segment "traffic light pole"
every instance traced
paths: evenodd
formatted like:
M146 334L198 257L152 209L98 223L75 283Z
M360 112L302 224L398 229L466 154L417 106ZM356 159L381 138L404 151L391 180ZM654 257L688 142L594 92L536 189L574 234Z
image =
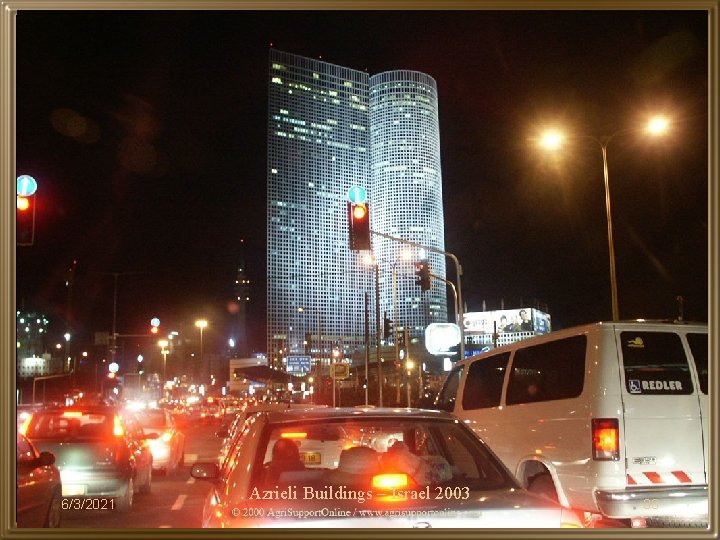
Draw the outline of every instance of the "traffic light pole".
M458 307L456 311L456 323L460 329L461 339L459 350L460 356L460 360L464 359L465 340L464 331L464 326L463 322L464 316L461 288L461 282L462 268L457 257L453 253L446 252L434 247L426 246L407 240L383 233L378 232L371 230L370 233L377 236L425 250L431 252L441 254L452 259L456 265L457 285L457 303ZM398 324L397 317L394 324Z

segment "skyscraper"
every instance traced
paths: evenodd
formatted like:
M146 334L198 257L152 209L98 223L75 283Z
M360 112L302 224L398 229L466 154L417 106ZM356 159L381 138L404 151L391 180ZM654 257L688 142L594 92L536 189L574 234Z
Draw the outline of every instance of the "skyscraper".
M370 77L368 73L271 49L269 63L268 153L267 190L268 362L280 366L282 356L309 350L326 358L333 347L352 354L364 345L366 296L370 315L375 312L375 268L363 261L363 253L349 250L346 205L348 190L354 186L366 187L370 205L372 230L444 251L442 199L436 83L429 75L411 71L390 71ZM397 278L397 324L411 328L411 335L420 336L428 323L447 321L446 288L443 282L434 280L432 290L423 293L414 282L412 262L429 257L432 274L445 278L445 264L443 256L411 248L409 262L399 255L410 246L374 235L373 254L378 267L381 310L394 314L393 270ZM370 334L375 335L375 317L370 316Z

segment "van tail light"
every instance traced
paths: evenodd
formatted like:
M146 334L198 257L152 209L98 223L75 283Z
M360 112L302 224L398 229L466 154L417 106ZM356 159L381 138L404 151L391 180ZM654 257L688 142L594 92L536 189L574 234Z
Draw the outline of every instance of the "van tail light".
M608 418L604 419L592 419L592 428L593 460L600 460L617 461L620 457L620 450L619 421L615 418Z

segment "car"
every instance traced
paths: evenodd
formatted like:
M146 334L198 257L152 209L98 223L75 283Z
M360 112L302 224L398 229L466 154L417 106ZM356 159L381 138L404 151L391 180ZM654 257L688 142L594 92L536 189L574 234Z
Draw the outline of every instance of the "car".
M102 502L101 507L122 512L128 512L133 504L135 492L146 493L151 492L152 470L152 454L147 440L158 438L156 433L145 434L141 425L133 414L114 407L99 405L71 406L48 408L34 413L20 431L40 450L53 453L61 476L63 497L82 498L92 498Z
M367 408L309 408L278 411L263 411L248 416L223 462L195 462L190 475L198 480L211 480L211 488L203 507L202 526L208 528L287 527L292 528L436 528L539 528L582 527L581 517L575 512L525 490L482 440L453 416L444 412L413 409Z
M149 440L149 444L153 459L153 469L167 473L175 473L184 463L185 436L178 428L171 414L168 410L160 408L150 408L145 410L137 417L145 433L156 433L158 438Z
M707 528L710 505L708 499L710 416L708 381L708 324L673 321L637 320L586 324L519 341L456 362L437 398L437 407L452 413L485 440L526 488L569 507L634 527Z
M59 527L61 519L62 489L61 473L55 464L55 457L53 453L38 450L24 435L17 433L17 500L16 523L18 527L47 527L54 528Z

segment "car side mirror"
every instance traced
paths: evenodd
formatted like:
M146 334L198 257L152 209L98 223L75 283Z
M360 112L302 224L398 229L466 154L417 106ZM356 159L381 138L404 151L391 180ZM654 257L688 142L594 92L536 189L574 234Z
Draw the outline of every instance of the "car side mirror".
M56 460L55 454L46 451L42 451L37 459L37 466L49 466L54 464Z
M192 466L190 473L193 478L205 480L214 480L219 478L219 468L217 463L205 462L196 463Z

